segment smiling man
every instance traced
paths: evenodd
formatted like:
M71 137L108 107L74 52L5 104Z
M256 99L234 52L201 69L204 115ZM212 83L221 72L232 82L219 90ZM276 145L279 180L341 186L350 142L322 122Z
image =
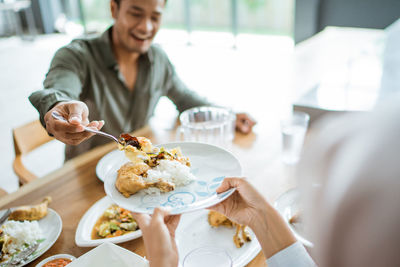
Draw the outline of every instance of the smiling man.
M106 143L107 139L96 136L84 131L84 126L101 129L117 137L122 132L131 132L144 126L150 118L161 96L167 96L176 106L180 112L192 107L211 104L207 101L188 89L177 76L172 65L163 50L159 47L151 44L160 27L166 0L111 0L110 4L114 25L97 38L75 40L66 46L58 50L52 61L44 83L44 90L35 91L29 98L31 102L40 113L40 120L50 135L67 144L66 149L66 159L69 159L96 146ZM245 133L250 132L255 122L245 114L237 114L237 129ZM68 121L57 120L52 116L52 112L58 113Z

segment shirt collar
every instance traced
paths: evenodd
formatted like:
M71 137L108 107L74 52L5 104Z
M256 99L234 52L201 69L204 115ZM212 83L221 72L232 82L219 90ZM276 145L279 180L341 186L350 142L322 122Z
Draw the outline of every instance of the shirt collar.
M116 68L118 65L112 50L111 36L113 27L111 26L101 35L100 39L101 43L101 47L100 47L102 55L104 56L104 60L107 67L112 68ZM144 60L150 63L153 63L154 58L152 48L150 47L148 51L140 55L140 60Z

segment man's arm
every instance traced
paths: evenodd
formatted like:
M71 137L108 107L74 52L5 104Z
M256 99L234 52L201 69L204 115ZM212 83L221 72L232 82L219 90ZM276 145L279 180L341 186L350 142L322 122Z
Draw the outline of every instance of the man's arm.
M76 50L80 45L73 43L58 50L55 55L51 63L50 68L43 83L44 87L44 90L40 90L32 93L29 99L32 104L38 111L40 115L40 120L43 126L45 127L44 115L54 106L59 102L75 100L79 100L79 96L80 96L87 72L87 67L82 59L82 57Z
M93 134L84 131L84 126L93 128L99 130L104 125L104 121L95 121L89 122L88 117L89 111L85 103L78 101L87 75L87 66L84 59L84 47L77 40L69 45L58 50L53 59L48 73L44 82L44 90L40 90L33 93L29 98L33 106L39 111L41 123L46 129L50 135L63 142L70 145L77 145L83 141L91 137ZM55 119L52 115L53 112L65 118L67 122Z

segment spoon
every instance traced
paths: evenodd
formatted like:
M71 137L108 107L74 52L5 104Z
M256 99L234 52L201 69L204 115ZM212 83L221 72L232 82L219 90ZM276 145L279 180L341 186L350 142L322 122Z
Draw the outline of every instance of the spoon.
M124 145L125 147L125 144L121 142L121 140L115 137L114 136L101 131L92 129L93 128L85 127L84 126L84 130L88 132L103 136L104 137L109 138L113 140L118 144ZM54 119L62 121L67 122L68 122L65 118L56 112L54 111L53 110L51 114Z

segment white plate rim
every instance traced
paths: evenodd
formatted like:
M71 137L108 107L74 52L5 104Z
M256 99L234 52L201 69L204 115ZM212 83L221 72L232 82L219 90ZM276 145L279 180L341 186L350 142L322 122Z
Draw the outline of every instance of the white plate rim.
M215 194L208 198L201 201L197 201L183 208L176 209L170 209L170 215L182 214L187 212L191 212L209 207L221 202L230 196L236 189L231 189L219 194ZM221 147L214 145L204 143L196 142L171 142L157 145L157 147L181 147L186 145L203 146L208 146L218 150L222 151L228 155L234 160L238 167L239 173L235 175L239 177L242 175L242 167L239 160L232 153ZM127 205L124 203L120 202L112 197L114 185L115 181L112 181L106 178L106 180L104 183L104 188L107 195L116 203L120 206L126 209L130 210L134 212L146 213L151 214L154 210L133 210L131 206ZM105 176L110 177L109 172L113 170L110 168Z
M298 240L304 245L311 248L314 246L312 242L308 240L304 237L290 224L288 219L284 211L285 210L280 209L280 203L285 199L291 196L292 195L297 195L300 193L298 188L296 187L291 189L290 189L283 193L275 200L274 205L275 209L279 210L278 211L284 219L284 220L296 238Z
M114 154L117 154L122 151L117 149L113 150L104 155L98 162L96 166L96 171L95 169L96 175L100 181L104 182L105 179L102 168L105 168L108 160L114 156Z
M136 239L142 236L142 232L140 229L130 233L121 236L103 239L94 239L96 240L88 239L83 238L85 227L85 223L94 216L96 216L95 221L96 221L106 208L114 203L108 196L104 196L104 197L95 202L85 213L80 220L77 229L75 233L75 242L77 246L84 247L94 247L102 244L107 242L116 244ZM96 214L96 208L101 209L104 204L104 208L100 214ZM92 229L94 225L91 225L90 234Z

